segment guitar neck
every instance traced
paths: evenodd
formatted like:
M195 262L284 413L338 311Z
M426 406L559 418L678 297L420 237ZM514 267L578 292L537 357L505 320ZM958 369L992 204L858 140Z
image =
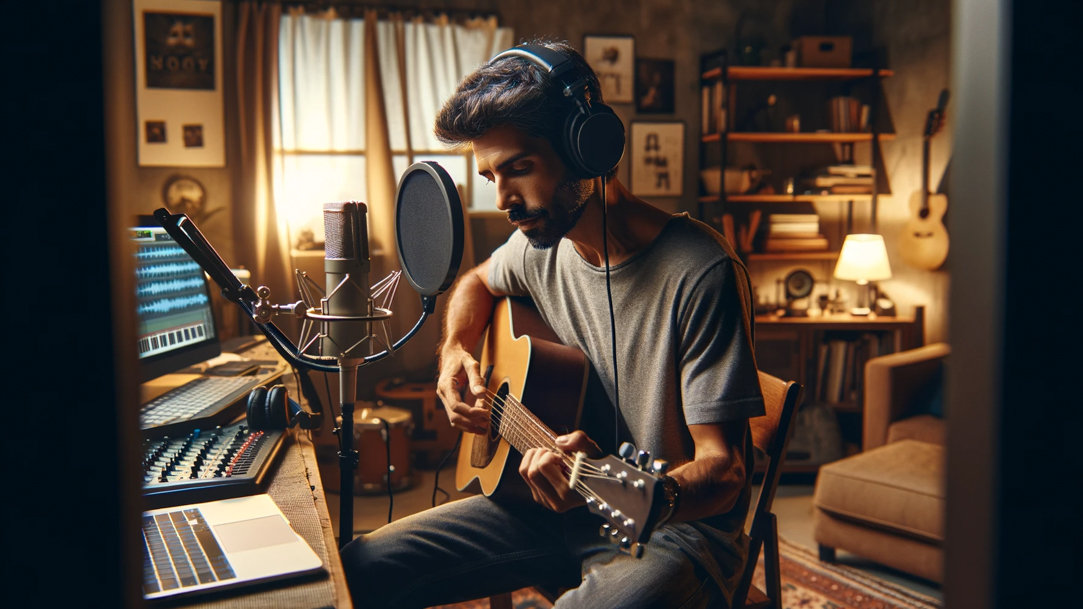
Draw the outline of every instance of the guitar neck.
M508 443L522 454L532 448L555 448L555 440L556 434L549 428L535 415L516 399L510 396L506 396L502 399L494 400L493 409L501 408L500 412L493 416L498 432Z
M928 207L929 181L930 167L929 169L930 153L930 136L923 137L923 152L922 175L922 209L927 211Z

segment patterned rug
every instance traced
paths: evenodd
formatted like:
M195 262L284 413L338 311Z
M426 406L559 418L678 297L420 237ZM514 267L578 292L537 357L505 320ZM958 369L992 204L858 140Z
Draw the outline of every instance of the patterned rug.
M814 552L781 539L780 543L783 609L940 609L941 601L919 594L901 586L872 577L860 570L851 567L821 563ZM553 605L531 588L514 592L512 598L514 609L549 609ZM488 609L488 603L486 599L450 605L443 605L436 609ZM763 572L761 567L754 576L754 583L763 588Z

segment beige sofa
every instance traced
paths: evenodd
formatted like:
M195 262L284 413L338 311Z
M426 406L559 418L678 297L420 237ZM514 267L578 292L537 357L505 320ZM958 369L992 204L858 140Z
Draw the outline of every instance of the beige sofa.
M813 532L823 561L834 562L837 548L934 582L942 582L944 523L944 459L945 427L941 406L944 363L951 350L947 344L939 343L868 360L865 370L863 452L820 467L813 497Z

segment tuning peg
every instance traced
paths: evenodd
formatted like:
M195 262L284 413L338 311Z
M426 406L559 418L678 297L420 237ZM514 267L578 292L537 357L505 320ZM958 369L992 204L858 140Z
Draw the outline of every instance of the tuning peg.
M649 451L642 450L638 452L635 463L640 470L644 470L648 465L651 461L651 457Z
M623 442L620 447L618 453L623 459L631 463L636 454L636 450L635 446L628 442Z
M601 525L599 529L599 536L605 538L609 538L610 536L611 525L607 523Z
M668 462L664 460L658 459L653 462L652 471L657 475L664 475L668 470L669 466Z

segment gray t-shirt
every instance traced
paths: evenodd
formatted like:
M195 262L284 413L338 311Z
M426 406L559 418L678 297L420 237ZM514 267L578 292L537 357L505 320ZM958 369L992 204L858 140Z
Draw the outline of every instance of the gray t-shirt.
M629 440L638 448L676 464L694 459L694 445L686 425L727 422L765 414L753 350L752 297L747 271L727 241L706 225L683 214L673 216L656 239L642 251L610 270L619 365L620 439L615 442L613 412L611 405L586 404L581 427L608 453L619 442ZM534 249L518 230L493 255L488 282L498 293L531 298L542 317L563 343L581 349L591 362L611 403L616 398L605 270L584 260L567 239L546 250ZM672 538L730 595L739 578L748 546L743 527L750 503L750 474L732 510L694 522L670 523L653 534ZM746 427L743 450L750 473L754 459L750 435Z
M674 464L694 458L694 447L686 425L716 423L762 415L764 410L752 347L751 296L747 271L726 241L704 224L682 214L673 216L651 245L610 270L616 322L621 438ZM518 230L493 254L489 282L496 292L531 298L542 317L563 343L583 351L597 372L611 403L615 401L613 358L604 266L594 266L583 259L567 239L546 250L533 248ZM614 445L612 413L608 414L609 425L582 426L604 448ZM606 417L584 414L585 420L602 421Z

